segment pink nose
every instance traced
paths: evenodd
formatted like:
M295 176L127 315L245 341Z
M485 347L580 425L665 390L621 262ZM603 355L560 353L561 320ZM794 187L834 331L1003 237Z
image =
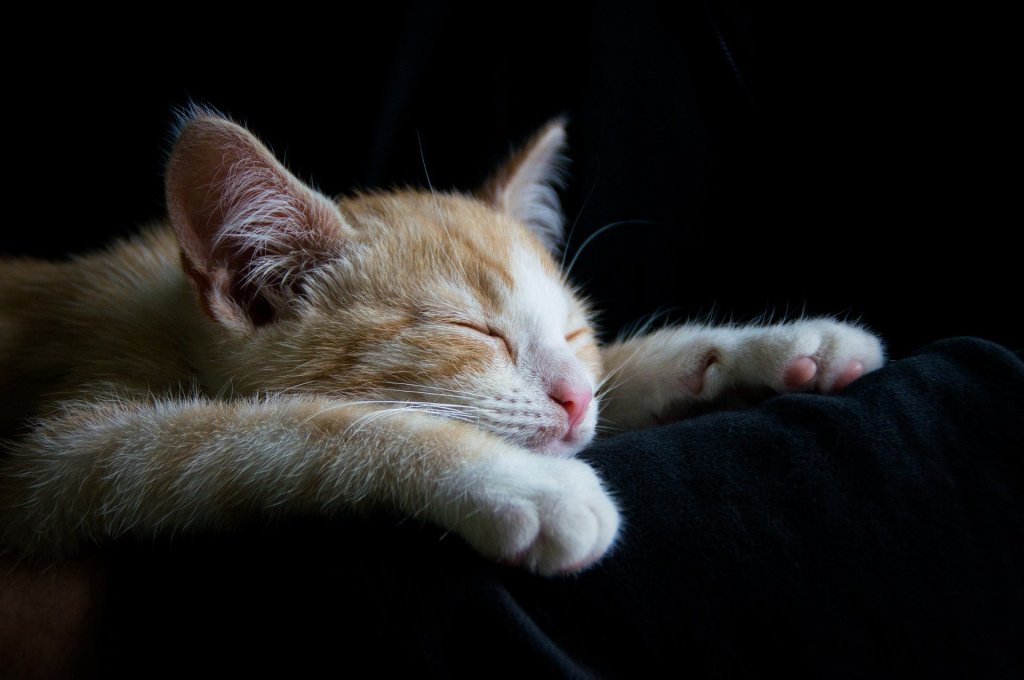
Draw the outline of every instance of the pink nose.
M552 386L549 396L565 410L568 417L570 433L582 421L593 396L592 390L586 385L571 383L567 381L558 381Z

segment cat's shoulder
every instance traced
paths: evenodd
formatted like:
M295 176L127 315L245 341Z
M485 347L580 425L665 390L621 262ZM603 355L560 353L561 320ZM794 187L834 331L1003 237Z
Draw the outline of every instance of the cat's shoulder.
M170 224L155 222L130 235L124 236L99 249L60 260L51 260L29 257L0 256L0 297L6 292L9 296L21 290L37 295L53 290L65 297L75 297L76 293L96 293L108 286L116 288L130 287L137 290L139 285L152 280L180 278L180 249Z

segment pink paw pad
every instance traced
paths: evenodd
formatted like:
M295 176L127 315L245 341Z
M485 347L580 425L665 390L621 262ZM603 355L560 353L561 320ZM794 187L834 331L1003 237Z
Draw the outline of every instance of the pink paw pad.
M863 362L856 360L852 360L847 365L838 375L831 386L830 391L838 391L844 388L849 384L864 374L865 370Z
M800 357L791 362L786 368L783 375L784 383L787 389L798 389L807 386L814 378L817 373L818 367L816 362L811 357Z

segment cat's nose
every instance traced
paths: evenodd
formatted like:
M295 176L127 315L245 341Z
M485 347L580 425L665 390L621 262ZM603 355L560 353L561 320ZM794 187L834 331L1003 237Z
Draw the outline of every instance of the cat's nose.
M548 395L565 410L569 421L569 432L572 432L583 419L589 405L593 398L592 390L587 385L564 380L555 382Z

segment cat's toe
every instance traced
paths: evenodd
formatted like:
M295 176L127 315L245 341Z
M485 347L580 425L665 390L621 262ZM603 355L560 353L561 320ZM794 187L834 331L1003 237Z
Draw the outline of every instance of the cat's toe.
M848 362L845 367L838 374L833 382L829 387L829 391L839 391L865 373L865 364L860 360L855 359Z
M786 389L794 391L809 389L816 389L826 393L832 393L840 391L866 372L865 363L860 359L841 359L831 371L826 363L826 371L819 371L818 362L810 357L798 357L790 362L784 370L783 379Z
M775 336L776 340L782 337L782 342L767 353L779 352L780 363L770 370L769 384L779 391L812 391L824 393L833 393L843 389L865 374L881 367L884 362L884 349L878 337L855 325L826 319L813 319L795 322L783 327Z
M542 527L526 564L532 570L544 575L570 574L585 569L600 559L612 545L618 529L619 521L618 511L604 490L597 486L579 495L574 494L562 499L549 511L542 514Z
M618 511L597 478L588 467L575 461L581 467L562 478L559 490L552 493L544 492L536 498L540 521L539 530L525 555L524 564L530 570L543 575L569 574L585 569L602 557L614 541L619 525Z
M884 351L881 341L874 335L857 326L836 322L823 322L821 345L815 355L819 370L814 385L820 392L833 393L843 389L865 374L881 367L884 362Z
M796 358L788 364L784 370L783 378L785 387L791 390L795 390L803 388L809 385L814 378L818 371L818 366L816 362L813 358L806 356L802 356Z
M544 458L530 454L510 465L511 460L489 471L487 484L481 490L480 507L474 509L460 531L480 552L506 564L521 565L536 573L550 575L573 573L589 566L601 558L614 542L619 526L618 510L593 470L582 461Z

